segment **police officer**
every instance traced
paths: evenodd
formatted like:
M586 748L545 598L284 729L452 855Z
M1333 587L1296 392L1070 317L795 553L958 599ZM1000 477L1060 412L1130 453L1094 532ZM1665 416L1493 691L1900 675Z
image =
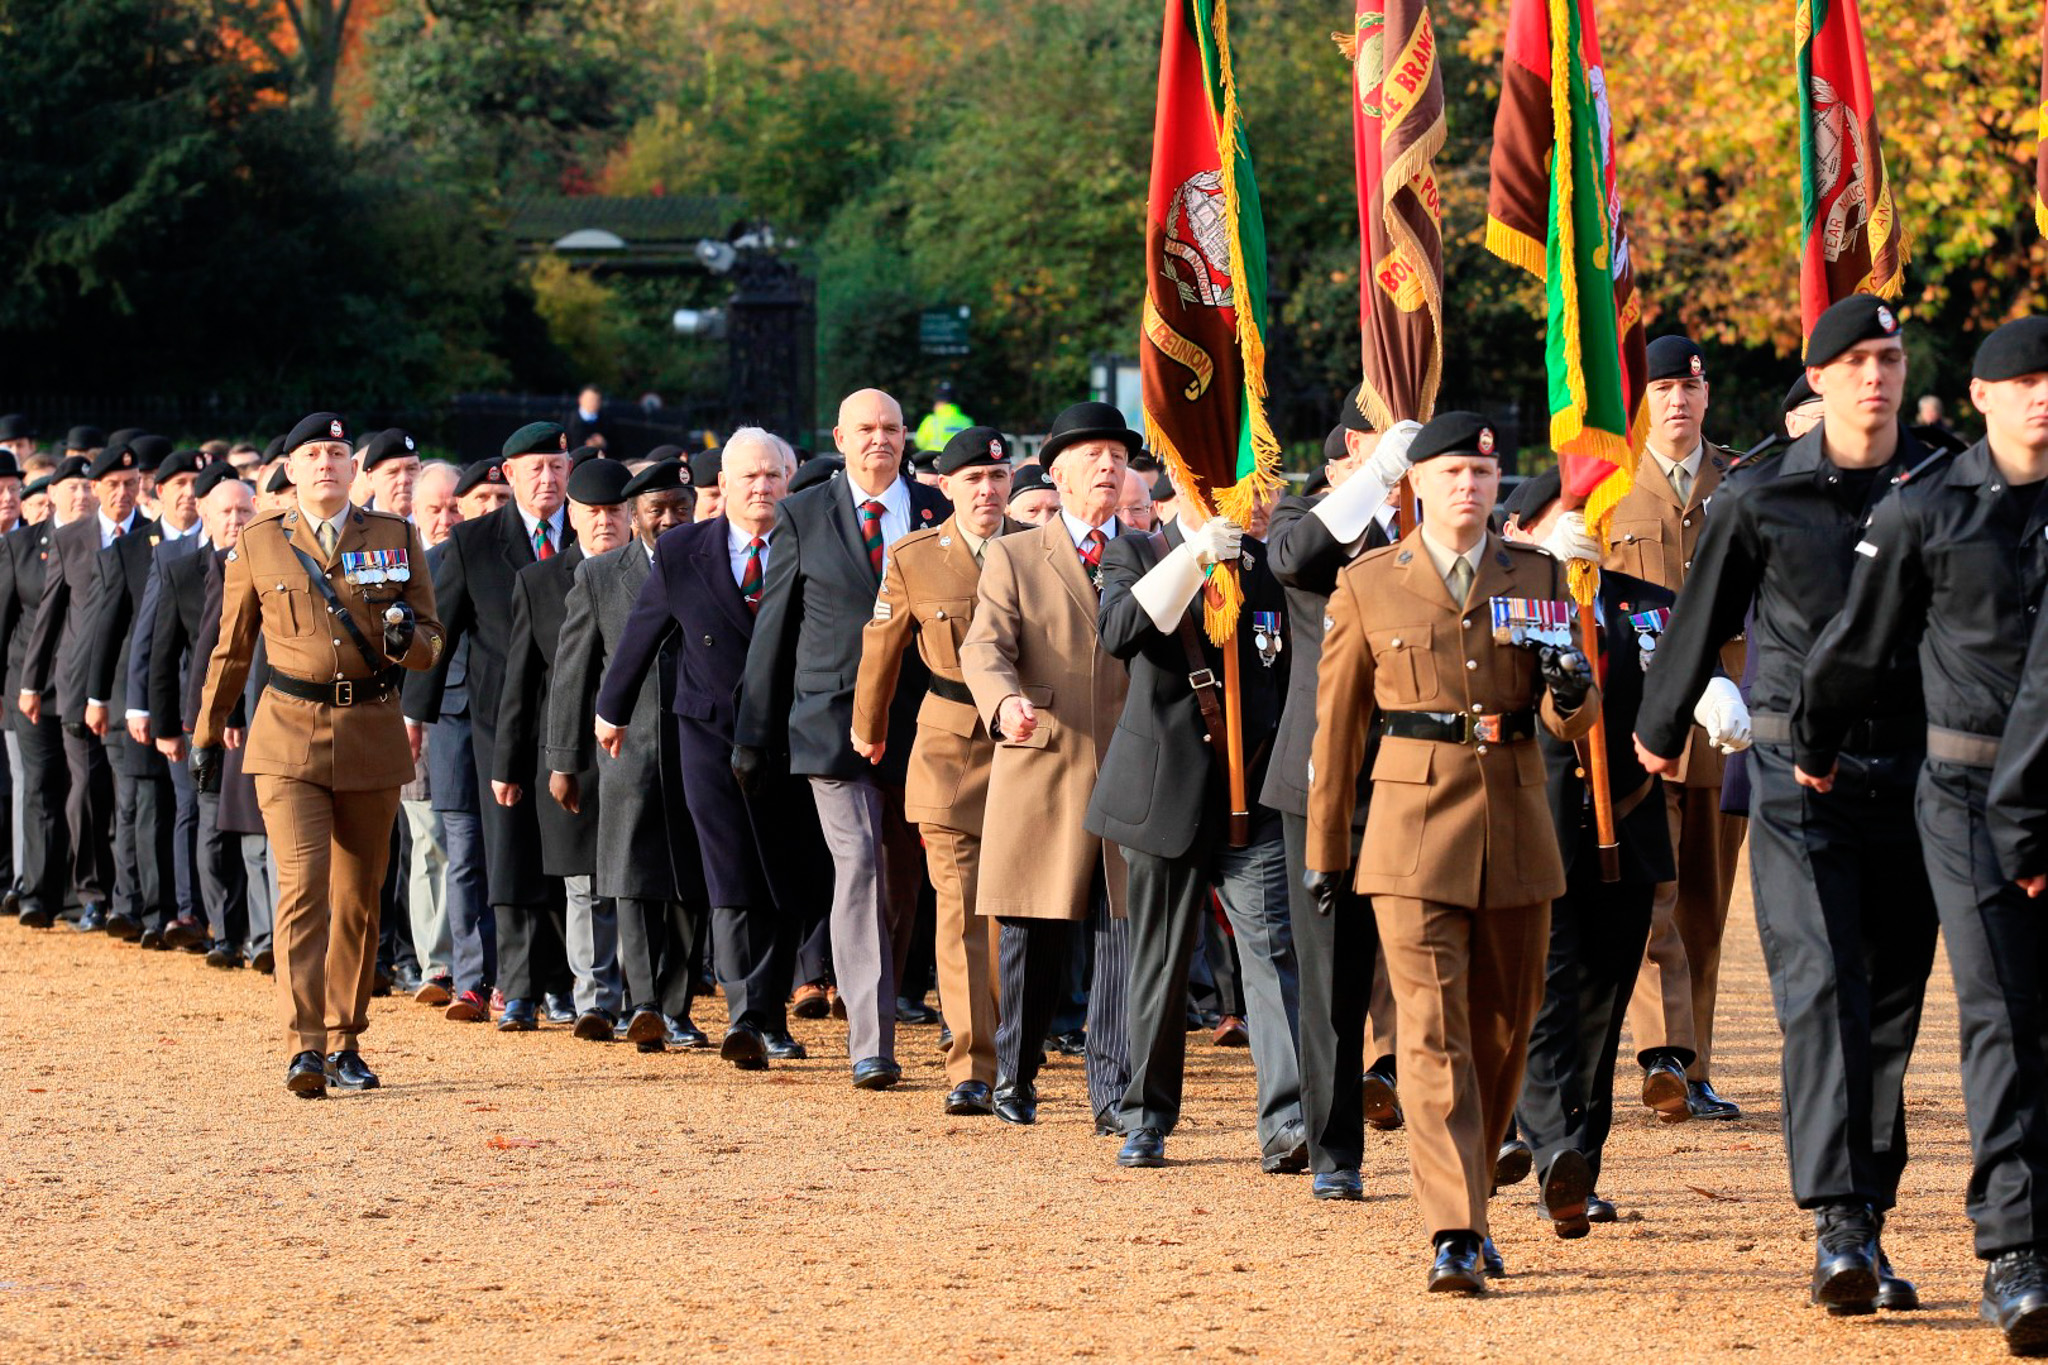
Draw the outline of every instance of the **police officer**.
M1986 338L1975 356L1970 400L1987 421L1987 438L1907 481L1876 507L1858 542L1846 602L1806 662L1794 734L1799 782L1818 793L1831 790L1846 734L1869 710L1897 652L1918 646L1927 714L1927 760L1918 777L1915 815L1957 993L1962 1039L1962 1072L1974 1161L1967 1202L1979 1258L1988 1262L1981 1307L2018 1355L2048 1348L2048 1071L2048 942L2037 905L2001 871L1987 816L1987 797L2007 711L2021 682L2026 642L2018 625L2035 617L2048 574L2048 502L2048 316L2011 321Z
M1564 566L1538 549L1508 543L1487 529L1500 482L1495 429L1479 414L1447 411L1422 428L1408 451L1427 519L1395 545L1365 555L1340 574L1326 615L1308 806L1307 882L1321 912L1333 913L1353 858L1352 812L1370 724L1378 714L1383 737L1372 770L1373 792L1352 889L1371 898L1396 1007L1400 1074L1414 1187L1433 1245L1431 1291L1482 1293L1490 1268L1482 1269L1496 1154L1521 1086L1528 1036L1541 999L1551 900L1567 886L1544 793L1537 725L1566 740L1586 734L1598 715L1599 696L1584 657L1568 644L1546 644L1538 651L1496 642L1488 602L1499 597L1560 606L1567 596ZM1567 1165L1544 1199L1553 1218L1583 1217L1588 1188L1583 1165Z
M1806 659L1844 601L1864 522L1881 499L1932 456L1898 421L1907 362L1896 315L1873 295L1854 295L1826 309L1806 342L1807 379L1824 401L1823 423L1782 450L1743 464L1722 491L1646 682L1637 735L1645 769L1667 776L1685 750L1707 679L1752 612L1751 866L1760 931L1782 1032L1786 1143L1795 1200L1814 1215L1818 1232L1810 1298L1837 1313L1864 1313L1879 1305L1912 1306L1911 1288L1890 1275L1877 1238L1906 1160L1902 1082L1917 1033L1937 923L1912 817L1912 787L1927 742L1918 666L1909 649L1895 649L1882 665L1870 708L1847 719L1833 792L1813 791L1795 780L1792 720Z
M402 785L412 777L413 761L398 702L401 670L427 668L440 656L443 638L417 532L401 517L352 507L347 499L354 470L346 423L339 414L323 411L304 418L286 438L295 505L251 522L226 561L221 625L193 735L193 772L201 790L218 790L224 727L244 682L260 631L272 673L249 731L243 767L252 775L278 867L279 895L274 933L280 1003L292 1049L286 1087L301 1098L320 1098L330 1083L345 1089L373 1089L379 1080L358 1055L375 963L378 904Z

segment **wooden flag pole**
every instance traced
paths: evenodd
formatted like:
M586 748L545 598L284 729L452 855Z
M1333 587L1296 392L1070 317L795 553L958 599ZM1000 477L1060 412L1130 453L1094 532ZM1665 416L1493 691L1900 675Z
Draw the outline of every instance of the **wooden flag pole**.
M1416 523L1412 512L1413 496L1409 476L1404 474L1393 491L1394 515L1391 527L1391 538L1398 542Z
M1238 632L1243 627L1241 619L1220 646L1224 667L1224 703L1226 762L1229 802L1229 844L1235 848L1247 848L1252 840L1245 761ZM1236 565L1230 565L1222 571L1234 575L1240 574Z
M1593 797L1601 880L1606 883L1617 883L1620 878L1616 821L1608 768L1603 702L1596 700L1596 714L1593 726L1586 738L1586 770ZM1596 608L1590 603L1579 606L1581 646L1596 684L1600 676L1600 656Z

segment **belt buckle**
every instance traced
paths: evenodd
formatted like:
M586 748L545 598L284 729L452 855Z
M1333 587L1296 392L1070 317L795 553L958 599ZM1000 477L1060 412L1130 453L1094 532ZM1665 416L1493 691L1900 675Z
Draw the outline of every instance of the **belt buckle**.
M354 685L352 680L343 680L334 684L333 695L333 704L344 707L352 706L354 702Z
M1501 743L1504 726L1504 717L1498 713L1489 715L1479 715L1471 718L1469 728L1473 741L1480 743Z
M1188 674L1190 685L1195 689L1212 688L1218 685L1213 670L1204 668Z

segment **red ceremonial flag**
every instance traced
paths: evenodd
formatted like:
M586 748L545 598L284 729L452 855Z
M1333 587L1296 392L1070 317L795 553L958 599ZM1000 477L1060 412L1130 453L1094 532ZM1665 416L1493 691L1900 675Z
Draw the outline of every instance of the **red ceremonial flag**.
M1800 280L1803 333L1808 333L1821 314L1833 303L1859 291L1895 299L1902 290L1907 248L1885 165L1865 46L1855 0L1797 0L1795 20L1802 176L1802 250Z
M2048 5L2044 5L2042 32L2043 52L2040 85L2040 98L2037 116L2037 153L2035 219L2038 231L2048 237Z

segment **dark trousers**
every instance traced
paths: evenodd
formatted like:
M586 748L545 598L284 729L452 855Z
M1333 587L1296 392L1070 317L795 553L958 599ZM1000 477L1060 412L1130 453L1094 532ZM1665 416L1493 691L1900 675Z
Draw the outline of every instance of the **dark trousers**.
M178 912L175 893L176 795L167 772L125 777L116 771L117 790L125 783L130 809L117 809L117 818L130 829L128 837L132 867L127 874L134 877L131 914L137 915L146 924L162 930Z
M1978 1256L1987 1260L2006 1252L2048 1246L2048 984L2048 932L2042 925L2043 906L2002 875L1984 820L1990 770L1929 760L1919 776L1916 806L1925 859L1957 992L1963 1083L1974 1162L1966 1198Z
M1200 932L1202 964L1206 968L1218 1014L1245 1018L1248 1008L1244 992L1243 975L1235 939L1212 909L1201 917Z
M392 975L401 964L416 967L417 963L409 912L409 875L412 841L410 827L401 806L391 837L391 853L379 898L379 926L377 971Z
M201 831L197 870L200 895L212 938L218 943L241 944L248 939L248 870L242 855L242 834L220 831L218 817L221 798L217 793L197 793L197 822Z
M473 811L442 810L444 848L447 859L445 895L450 927L452 967L457 992L477 991L487 993L498 979L495 922L488 899L481 818Z
M746 1022L768 1033L787 1032L788 956L777 951L780 942L794 943L794 937L784 931L779 914L769 908L738 909L719 907L710 912L716 977L728 1000L730 1023Z
M166 764L174 805L171 865L173 881L172 901L174 916L204 918L205 912L198 871L199 847L199 808L197 791L185 761Z
M1759 932L1783 1039L1784 1132L1794 1198L1803 1209L1844 1201L1868 1202L1881 1211L1891 1208L1908 1154L1902 1083L1917 1035L1938 925L1912 812L1912 790L1921 755L1841 755L1833 791L1821 794L1797 786L1790 747L1760 743L1751 749L1751 866Z
M1360 1168L1365 1141L1361 1086L1364 1029L1378 950L1378 933L1369 898L1352 893L1348 877L1333 915L1321 915L1302 883L1307 826L1306 817L1283 812L1291 921L1299 968L1301 1101L1313 1172Z
M90 902L107 903L116 883L116 852L114 840L115 783L102 739L67 720L63 724L62 743L69 783L64 804L65 823L69 834L71 887L81 905Z
M694 994L696 949L701 933L701 919L691 914L681 902L617 897L617 950L627 1009L652 1008L676 1020L688 1016Z
M1647 944L1656 884L1601 881L1594 848L1582 848L1570 872L1566 894L1552 903L1543 1001L1531 1032L1525 1076L1516 1111L1517 1126L1534 1151L1539 1171L1567 1148L1583 1153L1597 1178L1613 1115L1613 1074L1627 1006Z
M538 1001L543 994L571 995L573 987L566 948L566 904L561 878L546 878L547 903L538 905L492 906L497 932L499 963L499 986L507 1000L520 999Z
M24 835L20 875L24 908L43 906L56 913L64 905L72 873L67 801L69 770L59 723L46 707L42 722L32 725L10 705L11 722L20 746L22 769L16 793L23 806Z
M1069 947L1078 926L1072 921L1002 918L999 952L1000 1006L996 1040L998 1085L1035 1083L1047 1029L1059 1001ZM1112 918L1100 894L1091 920L1095 959L1087 1017L1087 1088L1092 1109L1098 1117L1114 1121L1131 1076L1125 1003L1129 986L1129 938L1127 922Z
M829 981L832 976L830 925L829 915L812 912L803 919L791 922L786 930L790 937L788 956L792 964L791 994L796 985Z

